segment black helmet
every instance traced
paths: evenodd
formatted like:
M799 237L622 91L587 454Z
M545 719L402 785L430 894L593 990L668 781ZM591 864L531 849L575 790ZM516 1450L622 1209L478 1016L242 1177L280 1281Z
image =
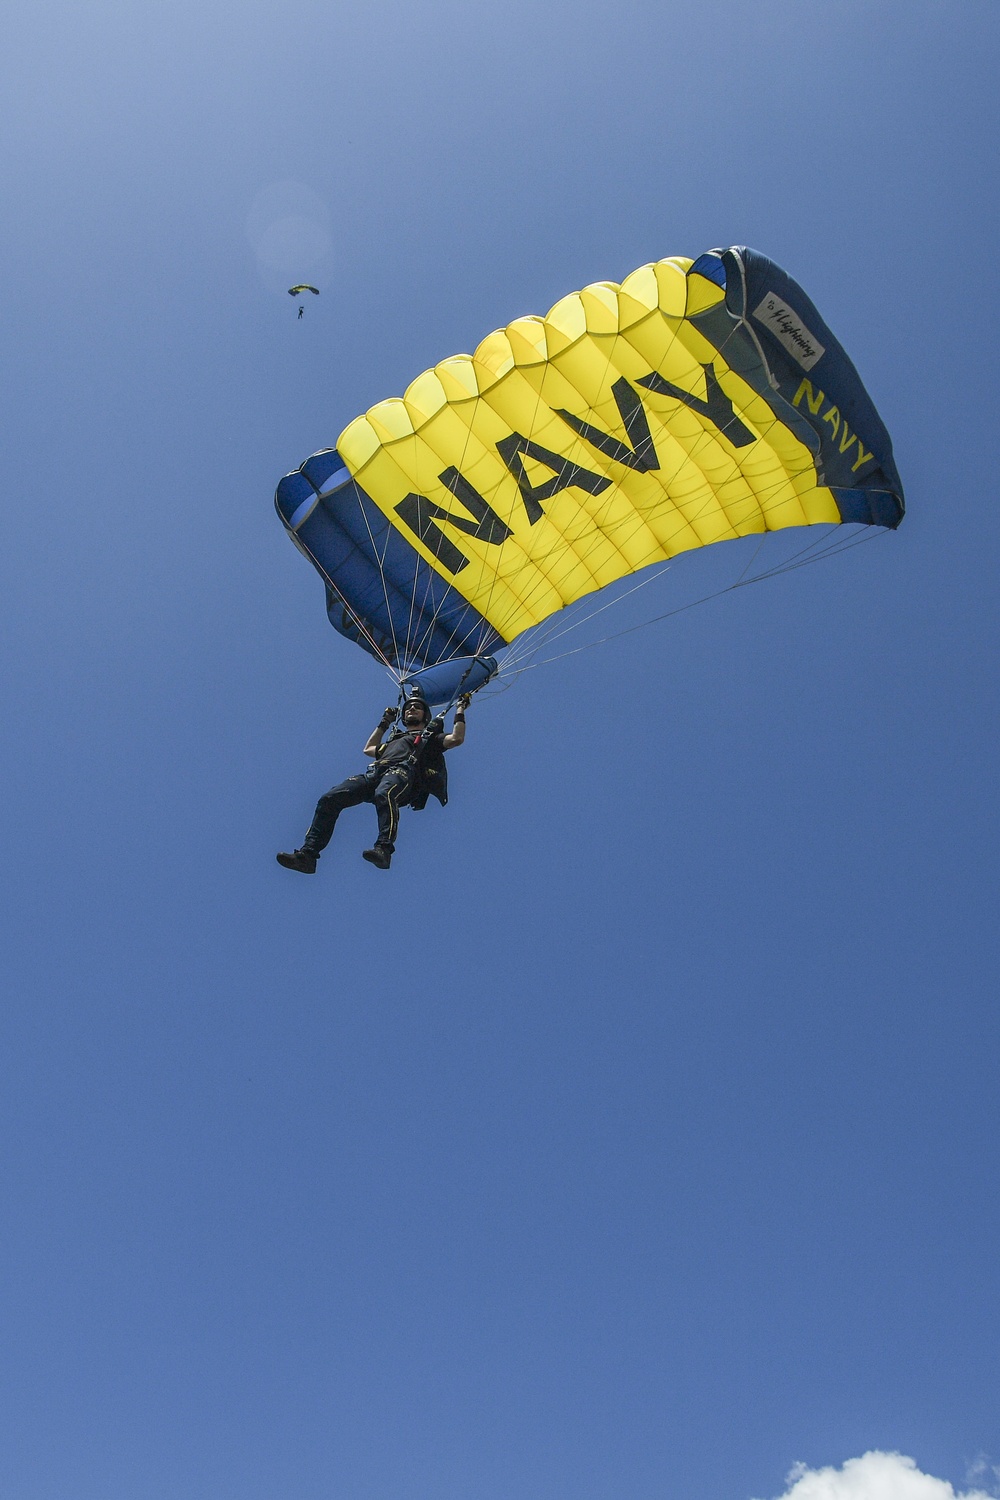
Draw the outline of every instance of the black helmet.
M407 709L413 705L418 705L423 713L423 724L425 725L432 719L431 710L420 688L415 686L408 690L401 709L401 720L405 716Z

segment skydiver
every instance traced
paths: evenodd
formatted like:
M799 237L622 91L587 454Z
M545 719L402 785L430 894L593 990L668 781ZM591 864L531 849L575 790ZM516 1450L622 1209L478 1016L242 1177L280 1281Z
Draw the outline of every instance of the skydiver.
M304 312L304 306L300 305L298 309L298 319L302 319Z
M373 758L373 765L335 786L318 800L313 820L300 848L276 854L277 861L285 868L308 874L315 873L319 856L330 840L340 811L363 802L374 803L378 820L378 839L372 848L363 851L363 858L381 869L388 870L394 850L400 807L407 805L422 808L431 794L446 803L447 787L443 753L464 743L466 711L471 695L458 698L452 731L446 734L442 718L432 718L428 702L415 690L403 705L401 726L385 741L384 737L398 715L397 708L387 707L362 752Z

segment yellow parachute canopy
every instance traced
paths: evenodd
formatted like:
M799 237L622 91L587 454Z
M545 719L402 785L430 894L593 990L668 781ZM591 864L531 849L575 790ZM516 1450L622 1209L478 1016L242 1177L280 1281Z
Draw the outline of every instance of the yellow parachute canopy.
M735 248L644 265L619 284L601 281L560 300L545 317L522 317L484 339L473 354L447 358L412 381L402 397L383 401L347 425L336 442L282 481L276 500L281 519L326 579L331 621L402 674L499 648L583 596L683 551L755 533L843 520L892 527L903 517L902 490L886 432L852 364L801 288L765 256Z

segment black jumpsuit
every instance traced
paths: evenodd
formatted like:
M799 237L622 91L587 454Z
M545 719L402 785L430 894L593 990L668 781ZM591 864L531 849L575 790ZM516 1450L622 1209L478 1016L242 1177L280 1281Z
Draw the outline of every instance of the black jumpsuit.
M398 731L377 750L374 762L365 772L351 777L330 789L318 801L312 823L303 842L302 849L318 855L329 843L339 814L343 809L365 802L374 803L378 820L378 842L390 855L394 849L400 808L409 800L418 777L421 763L428 750L440 748L441 732Z

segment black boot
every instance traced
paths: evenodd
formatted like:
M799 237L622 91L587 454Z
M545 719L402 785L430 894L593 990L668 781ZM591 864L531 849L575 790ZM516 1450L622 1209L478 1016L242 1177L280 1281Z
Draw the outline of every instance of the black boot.
M318 855L313 851L304 848L300 848L290 853L278 853L276 857L279 864L288 869L309 874L315 873L317 865Z
M381 842L377 842L373 848L363 851L363 858L380 869L389 870L392 850Z

